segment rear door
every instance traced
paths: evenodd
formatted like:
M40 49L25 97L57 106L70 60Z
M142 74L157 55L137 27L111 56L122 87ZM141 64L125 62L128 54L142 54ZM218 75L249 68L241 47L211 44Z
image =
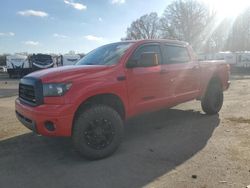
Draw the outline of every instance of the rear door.
M170 85L169 89L172 93L172 95L176 101L176 103L194 98L196 97L199 91L200 80L199 79L200 71L198 62L193 62L189 53L186 47L172 44L163 44L162 48L164 60L163 59L162 72L166 73L171 82L171 87ZM168 82L164 85L169 85L169 80L165 80Z
M159 65L150 67L141 67L127 68L127 84L128 92L130 107L133 112L141 112L151 110L153 110L158 107L162 104L161 102L164 97L160 83L161 79L161 64L162 58L160 46L158 43L150 43L139 46L130 58L130 60L134 61L138 61L142 53L149 52L153 52L158 54Z

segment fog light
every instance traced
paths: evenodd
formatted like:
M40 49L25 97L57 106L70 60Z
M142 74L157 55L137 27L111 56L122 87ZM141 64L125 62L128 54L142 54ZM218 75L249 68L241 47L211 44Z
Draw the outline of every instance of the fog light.
M46 121L44 125L45 125L45 128L49 131L55 131L55 128L54 123L50 121Z

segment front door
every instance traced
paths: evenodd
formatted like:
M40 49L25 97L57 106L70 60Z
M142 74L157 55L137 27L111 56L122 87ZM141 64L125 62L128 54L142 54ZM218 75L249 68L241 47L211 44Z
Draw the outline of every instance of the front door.
M137 67L127 69L127 84L129 100L129 105L132 112L141 112L148 111L151 109L155 109L161 105L161 101L164 97L164 93L162 92L161 83L160 85L161 77L161 66L160 64L162 59L161 54L161 50L159 44L155 43L148 43L150 44L145 44L137 48L137 49L129 59L133 61L138 61L142 53L149 52L157 53L159 61L159 65L150 67L140 67L140 65Z

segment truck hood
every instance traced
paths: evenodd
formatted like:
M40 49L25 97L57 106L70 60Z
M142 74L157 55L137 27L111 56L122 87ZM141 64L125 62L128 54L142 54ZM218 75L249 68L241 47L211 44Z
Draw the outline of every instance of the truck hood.
M45 83L50 82L61 82L68 81L76 79L85 77L86 78L92 78L97 76L96 74L101 75L99 74L110 67L110 66L87 65L82 65L76 66L78 65L74 65L72 66L68 66L53 68L43 70L34 72L26 76L40 79Z

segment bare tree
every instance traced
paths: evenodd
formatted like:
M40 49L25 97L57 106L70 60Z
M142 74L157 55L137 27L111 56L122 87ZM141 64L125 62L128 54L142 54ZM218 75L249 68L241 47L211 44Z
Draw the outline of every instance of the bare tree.
M248 8L240 15L236 18L234 22L228 39L227 44L227 49L233 51L249 51L250 49L250 8Z
M202 42L208 40L207 36L207 32L209 32L209 28L213 22L214 14L210 12L210 11L203 3L193 0L179 0L172 3L166 8L162 17L160 21L161 25L162 35L163 38L172 38L186 41L192 44L195 48L199 48Z
M227 50L227 43L230 33L230 31L232 27L232 20L226 18L220 21L218 18L218 21L211 25L212 26L207 33L207 40L204 41L204 43L202 51L205 52L217 52Z
M216 12L212 11L204 4L198 0L176 0L167 6L161 18L158 17L157 13L152 12L152 13L144 15L132 23L127 29L127 36L121 40L166 38L182 40L189 42L197 52L216 52L224 50L237 51L250 51L250 8L247 9L234 20L227 19L221 20L216 17Z
M154 39L159 37L159 19L157 13L153 12L152 13L141 16L140 18L133 22L132 22L131 26L127 28L127 37L121 40L129 40L148 39Z

